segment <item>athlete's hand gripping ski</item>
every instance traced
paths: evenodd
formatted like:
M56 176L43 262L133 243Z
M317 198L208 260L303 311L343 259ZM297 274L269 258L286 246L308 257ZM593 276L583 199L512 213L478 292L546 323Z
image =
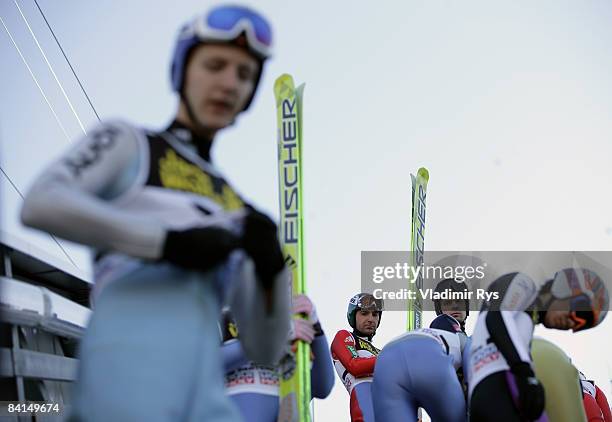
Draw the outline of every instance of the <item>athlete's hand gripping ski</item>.
M311 344L315 337L320 330L320 326L314 305L306 295L297 295L293 297L293 312L294 316L292 320L291 335L291 341L297 340L301 340ZM295 314L299 314L304 315L305 319L299 316Z

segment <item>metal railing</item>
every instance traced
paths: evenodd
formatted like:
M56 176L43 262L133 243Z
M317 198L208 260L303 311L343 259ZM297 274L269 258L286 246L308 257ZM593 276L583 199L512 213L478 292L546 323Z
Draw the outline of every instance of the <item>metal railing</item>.
M0 323L4 328L4 336L0 345L0 379L4 382L3 386L11 385L13 391L0 391L0 401L15 400L20 402L31 401L45 401L66 404L70 401L70 384L76 379L78 360L75 356L76 345L83 334L91 312L88 308L69 299L41 285L31 284L26 280L15 279L11 259L12 251L4 245L0 245L0 254L4 276L0 276ZM56 420L40 416L12 418L16 421L29 421Z

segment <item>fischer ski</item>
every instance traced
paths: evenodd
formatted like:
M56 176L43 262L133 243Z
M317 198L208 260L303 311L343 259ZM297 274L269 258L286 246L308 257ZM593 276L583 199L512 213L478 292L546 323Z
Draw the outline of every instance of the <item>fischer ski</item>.
M292 294L306 294L305 269L302 187L302 102L304 83L295 89L291 75L283 74L275 80L274 91L276 100L278 141L279 195L280 219L280 239L283 247L286 263L291 272ZM278 422L310 422L311 418L309 409L311 400L310 381L310 345L303 341L296 341L280 364L280 385Z
M411 173L412 187L412 203L410 255L411 266L416 267L423 265L424 257L424 244L426 205L427 186L429 178L429 173L426 168L422 167L418 169L416 176ZM407 318L407 330L410 331L422 327L422 300L417 293L423 286L422 272L419 272L416 280L410 280L409 289L415 292L415 299L408 301Z

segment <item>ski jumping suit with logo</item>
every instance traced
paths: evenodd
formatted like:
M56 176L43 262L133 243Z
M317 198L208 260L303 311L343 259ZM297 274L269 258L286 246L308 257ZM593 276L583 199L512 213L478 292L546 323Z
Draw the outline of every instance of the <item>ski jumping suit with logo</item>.
M224 309L221 325L223 343L222 352L225 370L225 382L227 393L240 410L245 422L277 422L279 410L279 388L280 384L278 367L255 364L246 357L239 338L237 326L230 312ZM333 387L334 381L333 367L326 338L319 324L316 323L316 335L311 345L313 360L311 368L311 391L312 397L322 399L328 396Z
M595 385L593 381L581 379L581 385L583 393L583 402L588 422L612 422L612 417L609 405L605 396L601 389Z
M499 297L483 303L471 340L467 371L470 414L470 421L482 421L517 422L522 420L518 410L514 403L518 399L512 391L514 386L514 378L509 368L524 361L532 365L530 349L535 324L540 322L541 314L535 310L538 290L530 277L522 273L511 273L498 278L489 287L489 292L499 292Z
M372 378L377 357L380 351L365 337L360 337L346 330L341 330L336 334L331 347L331 353L336 371L350 395L350 413L352 422L374 422L374 416L371 392Z
M225 394L218 336L219 303L227 296L245 333L243 345L253 359L278 359L285 345L289 319L289 295L285 288L287 273L283 271L273 293L274 311L269 315L263 310L264 294L256 278L253 261L240 249L234 250L223 263L205 271L192 271L160 260L167 231L216 225L238 233L245 213L244 202L209 161L210 142L199 140L186 128L175 122L165 131L152 133L119 121L99 124L40 176L25 199L21 218L28 224L95 248L99 251L95 264L94 311L79 349L81 359L73 403L72 421L239 421L241 416Z
M439 329L421 328L406 333L387 344L378 355L372 387L372 395L376 422L393 422L403 420L418 420L418 407L423 407L434 422L466 422L466 405L463 390L456 373L462 362L461 342L458 334ZM457 324L457 331L461 333L461 328Z

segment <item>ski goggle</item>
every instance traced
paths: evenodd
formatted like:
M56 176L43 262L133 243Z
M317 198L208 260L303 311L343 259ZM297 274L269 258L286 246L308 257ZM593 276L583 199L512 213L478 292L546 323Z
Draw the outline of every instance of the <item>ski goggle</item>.
M355 305L357 309L367 311L374 311L383 312L383 302L381 299L377 299L371 295L363 295L357 299Z
M263 17L249 8L238 6L221 6L211 10L207 15L199 16L189 25L182 30L183 37L195 36L204 41L230 41L238 38L241 33L245 33L249 49L262 59L269 57L271 52L272 40L272 32L271 27Z

